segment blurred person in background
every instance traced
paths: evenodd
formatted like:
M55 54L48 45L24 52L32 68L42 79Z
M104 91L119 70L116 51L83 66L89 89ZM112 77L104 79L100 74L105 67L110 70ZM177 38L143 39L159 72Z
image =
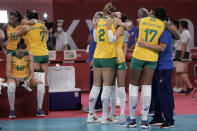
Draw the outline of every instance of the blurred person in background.
M177 44L176 50L175 57L174 59L178 61L174 62L174 66L176 67L176 71L177 75L178 75L183 83L184 89L179 92L179 93L187 95L191 93L194 89L193 85L192 84L189 79L188 74L188 60L190 56L190 51L192 43L191 39L191 35L188 29L188 25L187 21L183 20L181 20L179 24L179 29L181 33L180 35L180 39L178 43Z
M46 26L48 30L47 39L47 46L49 50L54 50L55 49L55 45L56 39L54 35L54 23L52 22L48 22L44 24L46 25L44 26Z
M125 25L126 23L129 29L128 32L129 36L128 47L128 49L133 49L135 44L135 27L133 18L131 16L127 16L125 23Z
M57 20L56 29L56 31L54 35L56 39L55 51L56 49L57 51L60 50L68 50L68 35L65 31L64 33L64 20Z

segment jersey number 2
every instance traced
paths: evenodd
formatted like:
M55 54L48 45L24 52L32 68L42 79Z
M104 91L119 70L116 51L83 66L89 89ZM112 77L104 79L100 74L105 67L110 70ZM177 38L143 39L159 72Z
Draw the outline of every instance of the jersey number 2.
M146 43L147 42L149 38L147 37L150 35L153 33L153 34L150 40L148 41L151 42L152 42L157 34L158 33L157 30L155 30L147 28L145 31L146 32L145 39Z
M100 29L99 32L99 41L104 41L104 37L105 31L104 29Z

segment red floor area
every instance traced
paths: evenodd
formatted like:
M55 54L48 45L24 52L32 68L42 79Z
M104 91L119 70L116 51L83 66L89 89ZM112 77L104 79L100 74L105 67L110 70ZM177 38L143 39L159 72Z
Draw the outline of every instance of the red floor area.
M174 94L175 100L175 112L178 114L197 114L197 98L195 99L193 99L191 95L187 96L180 95ZM88 114L80 110L81 111L75 111L71 110L73 111L53 111L48 113L50 114L43 118L45 119L54 118L61 118L78 117L86 117L87 115ZM88 107L88 98L89 94L87 93L82 93L82 101L83 107ZM140 101L138 101L137 115L140 115ZM126 115L130 114L129 113L129 105L127 102L126 109ZM37 119L37 117L26 117L24 118L16 118L19 119ZM117 114L121 113L120 112L120 108L117 108ZM8 118L0 118L0 120L8 120ZM101 115L101 112L96 114L99 115L97 116ZM128 99L128 93L127 95L127 101Z

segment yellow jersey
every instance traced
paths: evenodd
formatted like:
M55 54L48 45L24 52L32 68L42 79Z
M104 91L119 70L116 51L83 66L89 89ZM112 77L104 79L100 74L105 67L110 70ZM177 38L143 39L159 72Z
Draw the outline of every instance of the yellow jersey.
M116 63L120 63L125 62L125 57L123 51L124 37L124 35L122 35L116 40L115 44L116 50Z
M18 27L13 27L9 25L8 25L7 29L8 41L7 45L7 49L12 50L16 50L17 46L17 45L20 41L20 37L17 37L16 34L21 27L21 25L16 26Z
M158 45L158 43L159 39L163 32L165 28L165 23L162 21L152 16L148 17L147 17L140 20L139 25L138 41L145 40L148 44L157 45ZM140 60L149 61L158 61L158 52L145 48L139 47L137 43L133 52L133 57Z
M16 56L16 51L15 51L11 53L12 57L11 66L11 74L15 76L16 77L21 77L25 78L29 76L29 55L28 57L29 53L27 52L24 53L26 54L22 57L20 57Z
M115 42L111 43L110 42L108 36L108 31L106 22L106 18L101 18L103 19L100 19L97 25L96 32L96 36L97 42L94 54L94 58L112 58L116 57L115 48ZM112 26L111 24L113 34L114 34L116 30L115 27L115 23L113 20Z
M41 56L48 55L47 43L46 38L46 32L41 29L42 25L43 26L45 25L41 23L38 23L33 25L29 28L31 28L29 32L26 33L25 38L25 39L29 46L29 52L31 52L33 56Z

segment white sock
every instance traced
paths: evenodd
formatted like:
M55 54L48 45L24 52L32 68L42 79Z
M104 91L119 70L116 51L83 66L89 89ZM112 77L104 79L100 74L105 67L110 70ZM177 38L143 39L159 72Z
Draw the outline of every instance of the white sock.
M103 109L103 116L105 119L108 115L109 101L110 96L111 94L111 90L112 86L103 86L103 90L101 96L102 105Z
M10 107L10 110L14 110L15 97L16 85L15 83L9 83L8 86L8 92L7 90L8 94L8 98Z
M98 87L94 85L93 86L90 92L89 99L89 114L93 115L94 114L94 110L97 99L100 92L101 87Z
M141 103L142 109L141 107L142 119L143 121L147 121L147 118L150 106L151 100L151 87L153 86L149 85L142 85L141 98Z
M138 92L139 86L134 86L136 85L129 84L129 103L130 115L130 119L135 119L136 115L136 111L138 100Z
M126 100L126 96L125 87L119 87L118 90L118 92L120 100L120 105L121 111L120 115L125 115L125 110Z
M116 86L112 86L111 89L110 101L111 103L111 114L116 115Z
M38 109L42 109L42 106L45 92L45 86L42 84L38 84L37 87L37 97Z

